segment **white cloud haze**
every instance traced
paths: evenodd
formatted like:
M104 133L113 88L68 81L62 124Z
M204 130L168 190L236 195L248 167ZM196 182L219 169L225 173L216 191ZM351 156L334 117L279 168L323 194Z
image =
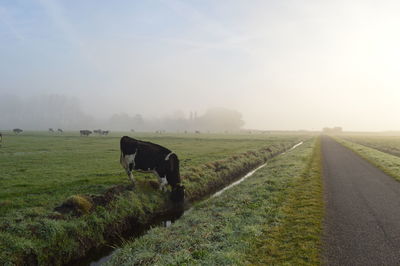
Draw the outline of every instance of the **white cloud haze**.
M219 106L241 111L247 128L274 129L320 129L326 126L341 126L349 130L400 130L400 105L396 103L400 97L398 67L400 60L400 35L396 32L400 25L400 4L396 1L297 1L293 0L275 1L190 1L168 0L136 1L71 1L41 0L0 2L0 97L11 94L28 99L34 95L55 94L78 98L84 113L99 119L105 119L116 113L139 114L149 117L160 117L182 109L187 115L193 110L203 113L210 107Z

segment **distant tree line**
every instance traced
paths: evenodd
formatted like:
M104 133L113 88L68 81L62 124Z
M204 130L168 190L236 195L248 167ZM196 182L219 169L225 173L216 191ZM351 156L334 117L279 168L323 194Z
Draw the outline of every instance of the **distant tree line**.
M153 119L145 119L139 114L130 117L128 114L116 114L111 117L109 123L111 128L115 130L129 130L133 129L135 131L176 131L183 132L188 131L195 132L208 131L212 132L233 131L240 130L244 123L242 116L238 111L222 108L210 108L202 115L198 116L193 114L193 111L187 118L182 111L178 111L171 115L163 118Z
M235 110L223 108L214 108L208 109L203 115L198 115L196 111L186 114L182 111L177 111L171 114L161 118L144 118L141 114L131 115L125 113L113 114L109 119L97 120L84 112L81 107L77 98L60 95L41 95L32 97L27 99L23 99L14 95L0 95L0 129L4 129L21 128L25 130L49 130L55 128L61 128L65 130L80 130L84 128L104 128L116 131L132 131L186 132L207 132L238 131L244 124L241 113Z

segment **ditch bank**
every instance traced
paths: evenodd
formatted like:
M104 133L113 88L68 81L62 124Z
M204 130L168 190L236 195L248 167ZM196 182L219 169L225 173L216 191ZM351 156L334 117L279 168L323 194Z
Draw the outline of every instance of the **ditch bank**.
M167 210L167 212L158 214L149 224L136 228L132 231L124 233L124 236L117 242L109 243L101 247L90 250L85 257L74 261L67 265L84 266L88 265L93 266L98 266L110 260L111 258L119 248L114 247L120 247L124 242L124 240L130 240L142 236L150 229L154 227L168 227L182 216L190 212L192 209L190 204L185 204L182 209L178 208L175 210ZM242 176L238 179L212 194L205 195L205 200L217 197L219 196L227 190L239 184L251 176L257 171L268 164L264 163ZM303 140L297 144L291 147L288 151L290 151L303 144ZM284 154L287 152L283 152L279 154Z
M309 167L315 140L309 140L299 148L295 150L268 161L266 166L258 171L250 178L226 191L220 195L198 203L168 228L156 227L146 232L145 236L125 242L121 249L116 250L112 257L102 265L247 265L251 264L262 265L277 265L284 264L287 259L282 257L268 264L258 263L257 259L263 257L275 257L270 253L258 252L249 258L248 256L258 245L258 240L262 240L274 247L277 243L282 244L281 250L290 252L294 250L295 258L290 260L293 265L306 265L311 251L301 252L304 242L313 242L313 250L317 249L317 243L318 235L307 233L315 228L314 224L309 224L308 213L305 209L313 211L311 202L302 199L315 194L309 194L315 189L298 189L298 185L308 184L310 179ZM278 232L286 232L286 225L281 224L286 218L286 214L290 215L289 221L301 226L290 227L293 231L285 238L279 235L271 239L266 229L279 228ZM295 208L293 213L287 213L288 206ZM294 231L296 239L290 237ZM294 190L300 192L292 195ZM295 202L288 201L288 197ZM308 218L303 222L304 217Z
M102 195L75 195L56 207L54 215L32 224L30 233L33 237L30 247L17 255L13 253L11 264L22 265L26 264L33 265L61 265L66 264L75 265L90 252L95 253L106 246L115 245L122 242L124 238L142 235L150 227L159 224L163 217L178 217L190 203L203 199L221 189L277 155L290 149L296 143L277 143L260 149L234 155L224 159L189 168L182 172L182 181L186 189L186 197L185 204L179 206L172 204L169 200L169 193L161 193L154 182L146 180L139 180L135 188L129 185L121 185L110 188Z
M134 229L124 233L122 237L114 242L105 244L100 247L90 250L86 256L77 260L73 261L67 265L85 266L88 265L95 266L100 265L108 261L119 248L114 248L121 246L124 242L124 240L136 238L142 236L150 229L157 226L168 227L183 215L189 213L192 209L190 204L185 204L180 208L172 209L156 215L149 223L143 226L140 226ZM238 179L212 194L205 195L205 199L217 197L227 190L239 184L251 176L257 171L267 165L265 163L261 165L242 176ZM294 149L303 143L302 141L290 148L289 151ZM284 154L285 152L279 153Z

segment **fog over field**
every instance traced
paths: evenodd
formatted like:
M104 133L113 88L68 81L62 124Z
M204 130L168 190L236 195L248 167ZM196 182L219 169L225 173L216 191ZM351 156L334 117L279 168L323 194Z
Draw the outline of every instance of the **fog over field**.
M400 60L400 38L397 32L400 25L400 1L343 1L290 0L274 1L196 1L162 0L140 1L55 1L50 0L28 1L22 0L0 1L0 130L15 128L44 129L51 127L63 127L73 129L84 127L105 127L128 130L133 127L144 130L164 129L179 130L218 130L239 128L275 130L319 130L323 127L341 126L346 130L369 131L400 130L400 97L398 67ZM221 125L220 121L227 117L228 125Z

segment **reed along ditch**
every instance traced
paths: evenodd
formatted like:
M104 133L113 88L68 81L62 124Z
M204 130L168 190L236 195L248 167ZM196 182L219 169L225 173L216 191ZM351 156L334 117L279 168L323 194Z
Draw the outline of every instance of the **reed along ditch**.
M205 201L215 197L217 197L230 188L239 184L254 174L258 170L267 165L266 161L278 155L286 153L286 151L290 151L303 144L303 140L291 147L275 153L264 161L261 165L251 166L251 169L246 168L239 176L235 175L230 180L230 182L225 183L217 189L210 190L202 196L195 199L188 199L182 206L171 206L161 211L156 213L145 223L132 223L130 227L117 236L108 240L108 242L97 247L90 249L85 256L76 260L71 261L66 265L85 265L96 266L108 261L124 242L142 236L150 229L157 226L164 227L168 227L183 215L189 214L193 203L201 201Z

